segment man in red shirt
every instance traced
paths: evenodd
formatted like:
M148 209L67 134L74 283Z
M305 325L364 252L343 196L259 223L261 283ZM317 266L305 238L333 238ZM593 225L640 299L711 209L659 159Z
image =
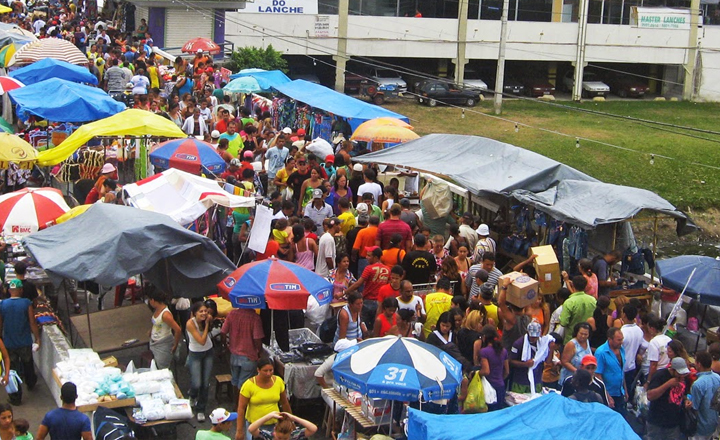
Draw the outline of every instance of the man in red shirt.
M399 247L407 252L412 251L412 231L408 224L401 220L402 207L398 204L393 204L390 209L390 218L380 224L377 232L375 244L383 249L389 249L392 235L397 233L401 235L402 239Z
M372 331L378 306L378 298L381 287L389 283L390 269L379 261L382 255L382 251L378 246L366 247L368 265L363 271L357 282L352 285L346 290L346 295L364 286L363 295L363 308L361 312L361 319L366 325L369 331Z
M222 173L221 172L220 178L228 182L228 177L231 177L238 181L242 180L242 175L240 165L240 161L235 158L230 161L227 169ZM233 181L229 183L234 183Z
M260 317L254 310L234 308L228 315L221 329L221 333L228 338L228 345L231 355L230 360L232 377L231 382L233 389L233 398L238 399L238 390L246 380L256 374L256 363L262 351L262 341L264 334Z
M396 298L400 295L400 288L401 282L404 276L404 270L401 265L396 265L391 268L389 279L389 283L380 288L377 301L378 301L379 307L378 314L382 313L382 303L387 297Z

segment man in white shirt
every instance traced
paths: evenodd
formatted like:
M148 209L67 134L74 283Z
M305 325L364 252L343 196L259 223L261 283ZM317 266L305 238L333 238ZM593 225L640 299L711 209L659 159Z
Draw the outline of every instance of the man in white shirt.
M415 313L418 322L424 323L426 318L426 313L423 301L421 297L414 295L414 291L412 283L408 280L402 280L400 284L400 296L397 297L398 303L398 310L405 309L413 311Z
M150 82L146 76L144 76L144 69L139 68L136 75L133 76L130 81L133 85L132 93L135 95L147 95L147 88L150 84Z
M277 142L272 147L268 148L265 157L268 161L268 168L267 172L269 181L273 181L278 171L284 167L289 153L289 149L285 147L284 134L281 142Z
M461 223L459 227L459 235L467 240L470 247L468 250L471 252L474 250L479 238L477 233L472 227L473 219L473 215L469 212L465 212L461 218Z
M335 264L336 252L334 236L339 233L342 221L335 217L332 217L322 222L326 232L320 237L317 258L315 266L315 272L323 277L327 277L329 275L329 271L334 268Z
M365 183L359 186L358 190L358 194L363 195L361 194L369 193L373 194L374 198L373 204L377 206L381 206L382 198L382 190L381 186L377 183L375 183L376 174L374 170L370 169L366 169L364 172L364 177Z
M38 18L33 24L33 28L35 32L35 34L39 34L41 29L46 25L46 22L40 18Z
M621 329L624 337L623 342L623 347L625 351L625 362L623 370L629 398L628 401L632 401L634 395L635 385L634 381L637 373L637 357L642 355L645 350L641 348L644 337L642 329L636 324L635 319L637 315L637 309L634 305L626 304L622 310L622 319L623 325Z
M673 340L662 332L665 326L665 322L662 318L657 318L648 322L648 328L649 332L652 337L647 349L647 355L650 365L647 381L648 383L656 371L667 368L671 358L667 355L667 345Z

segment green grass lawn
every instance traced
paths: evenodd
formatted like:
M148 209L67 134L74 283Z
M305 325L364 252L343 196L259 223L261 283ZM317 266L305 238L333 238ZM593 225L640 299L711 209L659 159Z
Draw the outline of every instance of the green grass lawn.
M646 125L525 100L505 100L503 107L503 118L568 134L573 137L566 137L521 126L516 134L514 124L487 117L493 113L491 98L473 108L465 108L465 119L460 108L422 106L412 99L387 101L385 107L408 117L418 134L445 133L476 135L495 139L531 150L575 168L605 182L643 188L656 192L681 209L703 209L720 207L720 170L700 166L695 164L720 165L720 135L691 133L713 141L692 138ZM557 102L562 105L710 130L720 131L719 117L720 104L676 102L626 101L577 103ZM641 153L627 151L583 140L576 149L575 136L580 136L635 150ZM651 154L668 156L675 160L655 157L654 165L650 164ZM665 128L674 131L684 131L676 128Z

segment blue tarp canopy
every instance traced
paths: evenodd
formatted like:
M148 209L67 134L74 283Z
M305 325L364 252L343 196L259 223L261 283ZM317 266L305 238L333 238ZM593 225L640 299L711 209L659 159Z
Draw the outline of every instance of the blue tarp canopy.
M279 85L291 82L291 79L286 76L282 71L278 70L267 71L254 69L246 69L230 76L230 79L234 79L242 77L254 77L263 90L269 90L277 85Z
M113 99L101 89L56 78L53 78L8 92L13 102L17 104L17 115L22 120L26 120L31 114L51 121L62 122L82 122L93 121L109 117L125 109L125 105Z
M383 108L357 99L335 91L324 86L299 79L274 87L280 92L296 100L339 116L350 119L349 122L353 130L364 121L380 117L388 117L397 118L409 123L409 118Z
M561 396L555 393L551 393L528 402L498 411L480 414L460 415L436 415L409 408L408 438L414 440L474 440L479 439L506 440L528 439L563 440L641 440L620 414L601 404L595 403L582 403Z
M664 286L681 292L690 278L691 271L696 270L684 294L698 298L701 303L709 305L720 306L720 259L705 256L691 255L684 255L655 262L658 272Z
M98 84L97 77L90 72L86 67L71 64L64 61L49 58L45 58L9 73L9 76L20 81L27 86L42 81L53 78L57 78L78 83L86 83L94 85Z

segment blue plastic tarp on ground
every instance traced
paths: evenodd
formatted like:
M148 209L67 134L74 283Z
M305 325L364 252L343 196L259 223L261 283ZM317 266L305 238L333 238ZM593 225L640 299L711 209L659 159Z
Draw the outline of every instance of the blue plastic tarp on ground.
M303 80L295 80L290 82L276 86L276 90L296 100L345 118L352 118L348 121L353 129L354 129L364 121L380 117L388 117L397 118L409 123L409 118L381 107L356 99L323 86Z
M62 79L73 82L97 85L98 83L97 77L90 72L86 67L71 64L61 60L57 60L50 58L45 58L9 73L9 76L20 81L27 86L47 79L56 78Z
M532 439L555 440L641 440L620 414L601 404L595 403L582 403L552 393L537 398L529 402L494 412L468 415L436 415L410 409L409 414L408 438L414 440L474 440L481 439L504 440Z
M263 90L269 90L277 85L279 85L291 82L291 79L285 75L281 70L273 70L271 71L259 71L247 72L241 71L230 76L230 79L234 79L242 77L254 77Z
M82 122L93 121L112 116L119 112L125 110L125 105L113 99L101 89L56 78L53 78L8 92L13 102L17 104L17 115L22 120L27 120L30 115L34 115L50 121L63 122Z

